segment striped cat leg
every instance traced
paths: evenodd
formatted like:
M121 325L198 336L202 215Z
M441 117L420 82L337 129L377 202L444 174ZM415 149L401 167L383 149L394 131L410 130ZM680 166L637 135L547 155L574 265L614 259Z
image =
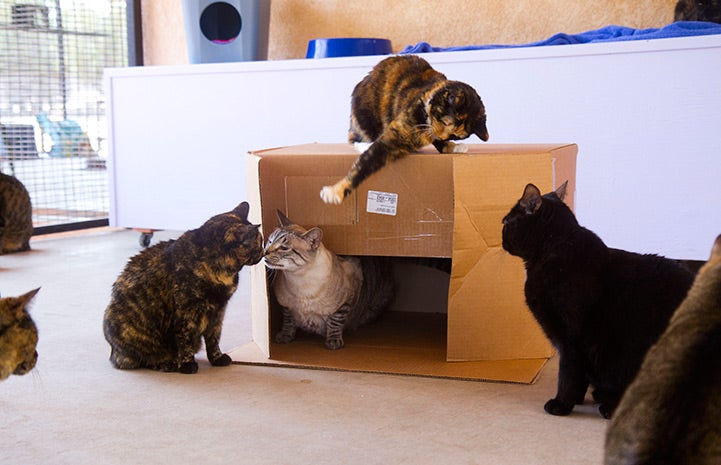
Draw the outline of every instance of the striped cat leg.
M178 371L185 374L193 374L198 372L198 365L195 360L196 344L196 340L199 344L199 333L197 325L192 321L185 321L178 329L176 335L176 340L178 351L178 357L180 364Z
M340 349L344 346L343 335L343 330L351 309L349 305L345 304L329 317L326 323L326 334L325 345L328 349L335 350Z
M291 342L295 339L296 331L296 326L294 318L291 312L287 308L283 308L283 316L282 329L276 334L275 338L275 342L283 344Z
M220 323L216 323L207 329L204 335L207 357L212 366L227 366L231 364L232 360L229 355L226 354L221 351L219 345L222 327ZM222 316L220 321L222 322Z

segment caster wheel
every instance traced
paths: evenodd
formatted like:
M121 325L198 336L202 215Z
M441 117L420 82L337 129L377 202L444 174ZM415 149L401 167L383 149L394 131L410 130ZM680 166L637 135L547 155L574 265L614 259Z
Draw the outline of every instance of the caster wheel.
M140 234L139 243L141 247L148 247L150 244L153 236L153 232L145 232Z

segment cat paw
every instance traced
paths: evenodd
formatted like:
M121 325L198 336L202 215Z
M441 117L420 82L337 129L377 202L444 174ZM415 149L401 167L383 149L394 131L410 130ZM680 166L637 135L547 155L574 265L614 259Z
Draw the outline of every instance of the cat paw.
M321 189L320 196L324 203L331 204L340 205L343 201L353 190L351 180L346 177L331 186L325 186Z
M223 366L228 366L232 364L232 360L230 356L226 354L222 354L222 355L215 359L211 361L210 360L211 365L216 367Z
M467 153L468 151L468 146L465 144L459 143L447 142L444 148L443 149L443 153Z
M328 349L332 350L336 350L340 349L344 347L344 342L342 338L335 338L333 339L327 339L325 342L325 347Z
M561 402L554 398L549 400L544 406L544 410L548 413L552 415L561 416L565 416L570 414L573 409L573 405L569 406Z
M276 343L282 344L286 344L292 342L295 338L294 334L291 334L283 332L278 332L280 333L277 333L274 339Z
M197 373L198 369L198 365L196 361L192 361L190 362L185 362L181 364L178 371L181 373L186 374L192 374Z
M616 405L605 403L601 403L599 406L599 412L604 419L610 419L612 416L615 410Z
M320 192L320 196L324 203L328 204L332 204L339 205L341 204L343 200L342 196L337 195L335 191L332 186L324 186Z

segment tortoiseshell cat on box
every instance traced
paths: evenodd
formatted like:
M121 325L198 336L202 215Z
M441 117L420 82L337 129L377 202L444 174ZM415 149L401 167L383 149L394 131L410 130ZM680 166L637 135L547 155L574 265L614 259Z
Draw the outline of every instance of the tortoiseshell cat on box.
M344 178L333 185L323 187L320 194L323 201L330 204L340 204L361 182L390 162L397 160L422 147L433 144L440 153L465 152L467 147L452 141L465 139L474 134L484 141L488 140L485 108L479 96L471 86L462 82L449 80L441 73L435 70L422 58L412 55L388 57L376 65L371 71L354 89L352 94L349 142L355 144L361 154Z
M673 312L686 295L694 279L694 274L673 260L650 254L644 255L607 247L597 235L580 225L570 208L563 202L567 187L566 182L555 191L544 195L532 184L527 185L521 198L503 220L502 245L507 252L523 259L526 270L525 297L529 308L559 354L558 393L543 406L552 415L569 415L576 404L583 402L589 385L593 387L593 397L599 404L599 410L603 417L610 419L625 389L635 376L646 352L665 329Z

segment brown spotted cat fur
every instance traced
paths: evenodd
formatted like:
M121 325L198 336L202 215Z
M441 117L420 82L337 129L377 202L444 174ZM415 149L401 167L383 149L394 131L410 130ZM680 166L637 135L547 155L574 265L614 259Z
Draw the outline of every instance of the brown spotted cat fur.
M239 272L243 266L257 264L262 258L263 242L258 225L251 225L247 219L249 205L244 201L232 211L214 216L198 229L187 231L177 239L161 242L132 257L113 286L111 300L104 317L104 335L111 347L110 360L115 367L121 369L147 368L170 372L195 373L199 369L194 357L199 350L203 338L208 359L213 366L225 366L231 363L230 357L220 351L219 342L226 305L237 288Z
M700 270L686 298L674 313L667 329L647 354L637 376L625 392L607 430L605 460L606 465L636 465L645 464L708 465L721 463L721 236L717 236L709 260Z
M0 298L0 381L4 380L12 374L17 375L22 375L27 373L35 367L38 356L36 349L38 338L37 328L28 311L29 304L40 289L36 289L20 296Z
M29 242L33 232L31 199L28 192L23 183L13 176L0 173L0 254L5 254L30 250Z
M422 58L410 54L386 58L376 65L371 71L355 88L352 92L349 143L355 143L362 152L346 176L334 185L323 187L320 194L323 201L330 204L339 204L369 176L379 170L388 163L404 157L410 153L432 143L440 153L464 152L468 147L451 141L465 139L474 134L484 141L488 140L485 109L480 97L472 87L462 82L449 80L441 73L435 70Z

